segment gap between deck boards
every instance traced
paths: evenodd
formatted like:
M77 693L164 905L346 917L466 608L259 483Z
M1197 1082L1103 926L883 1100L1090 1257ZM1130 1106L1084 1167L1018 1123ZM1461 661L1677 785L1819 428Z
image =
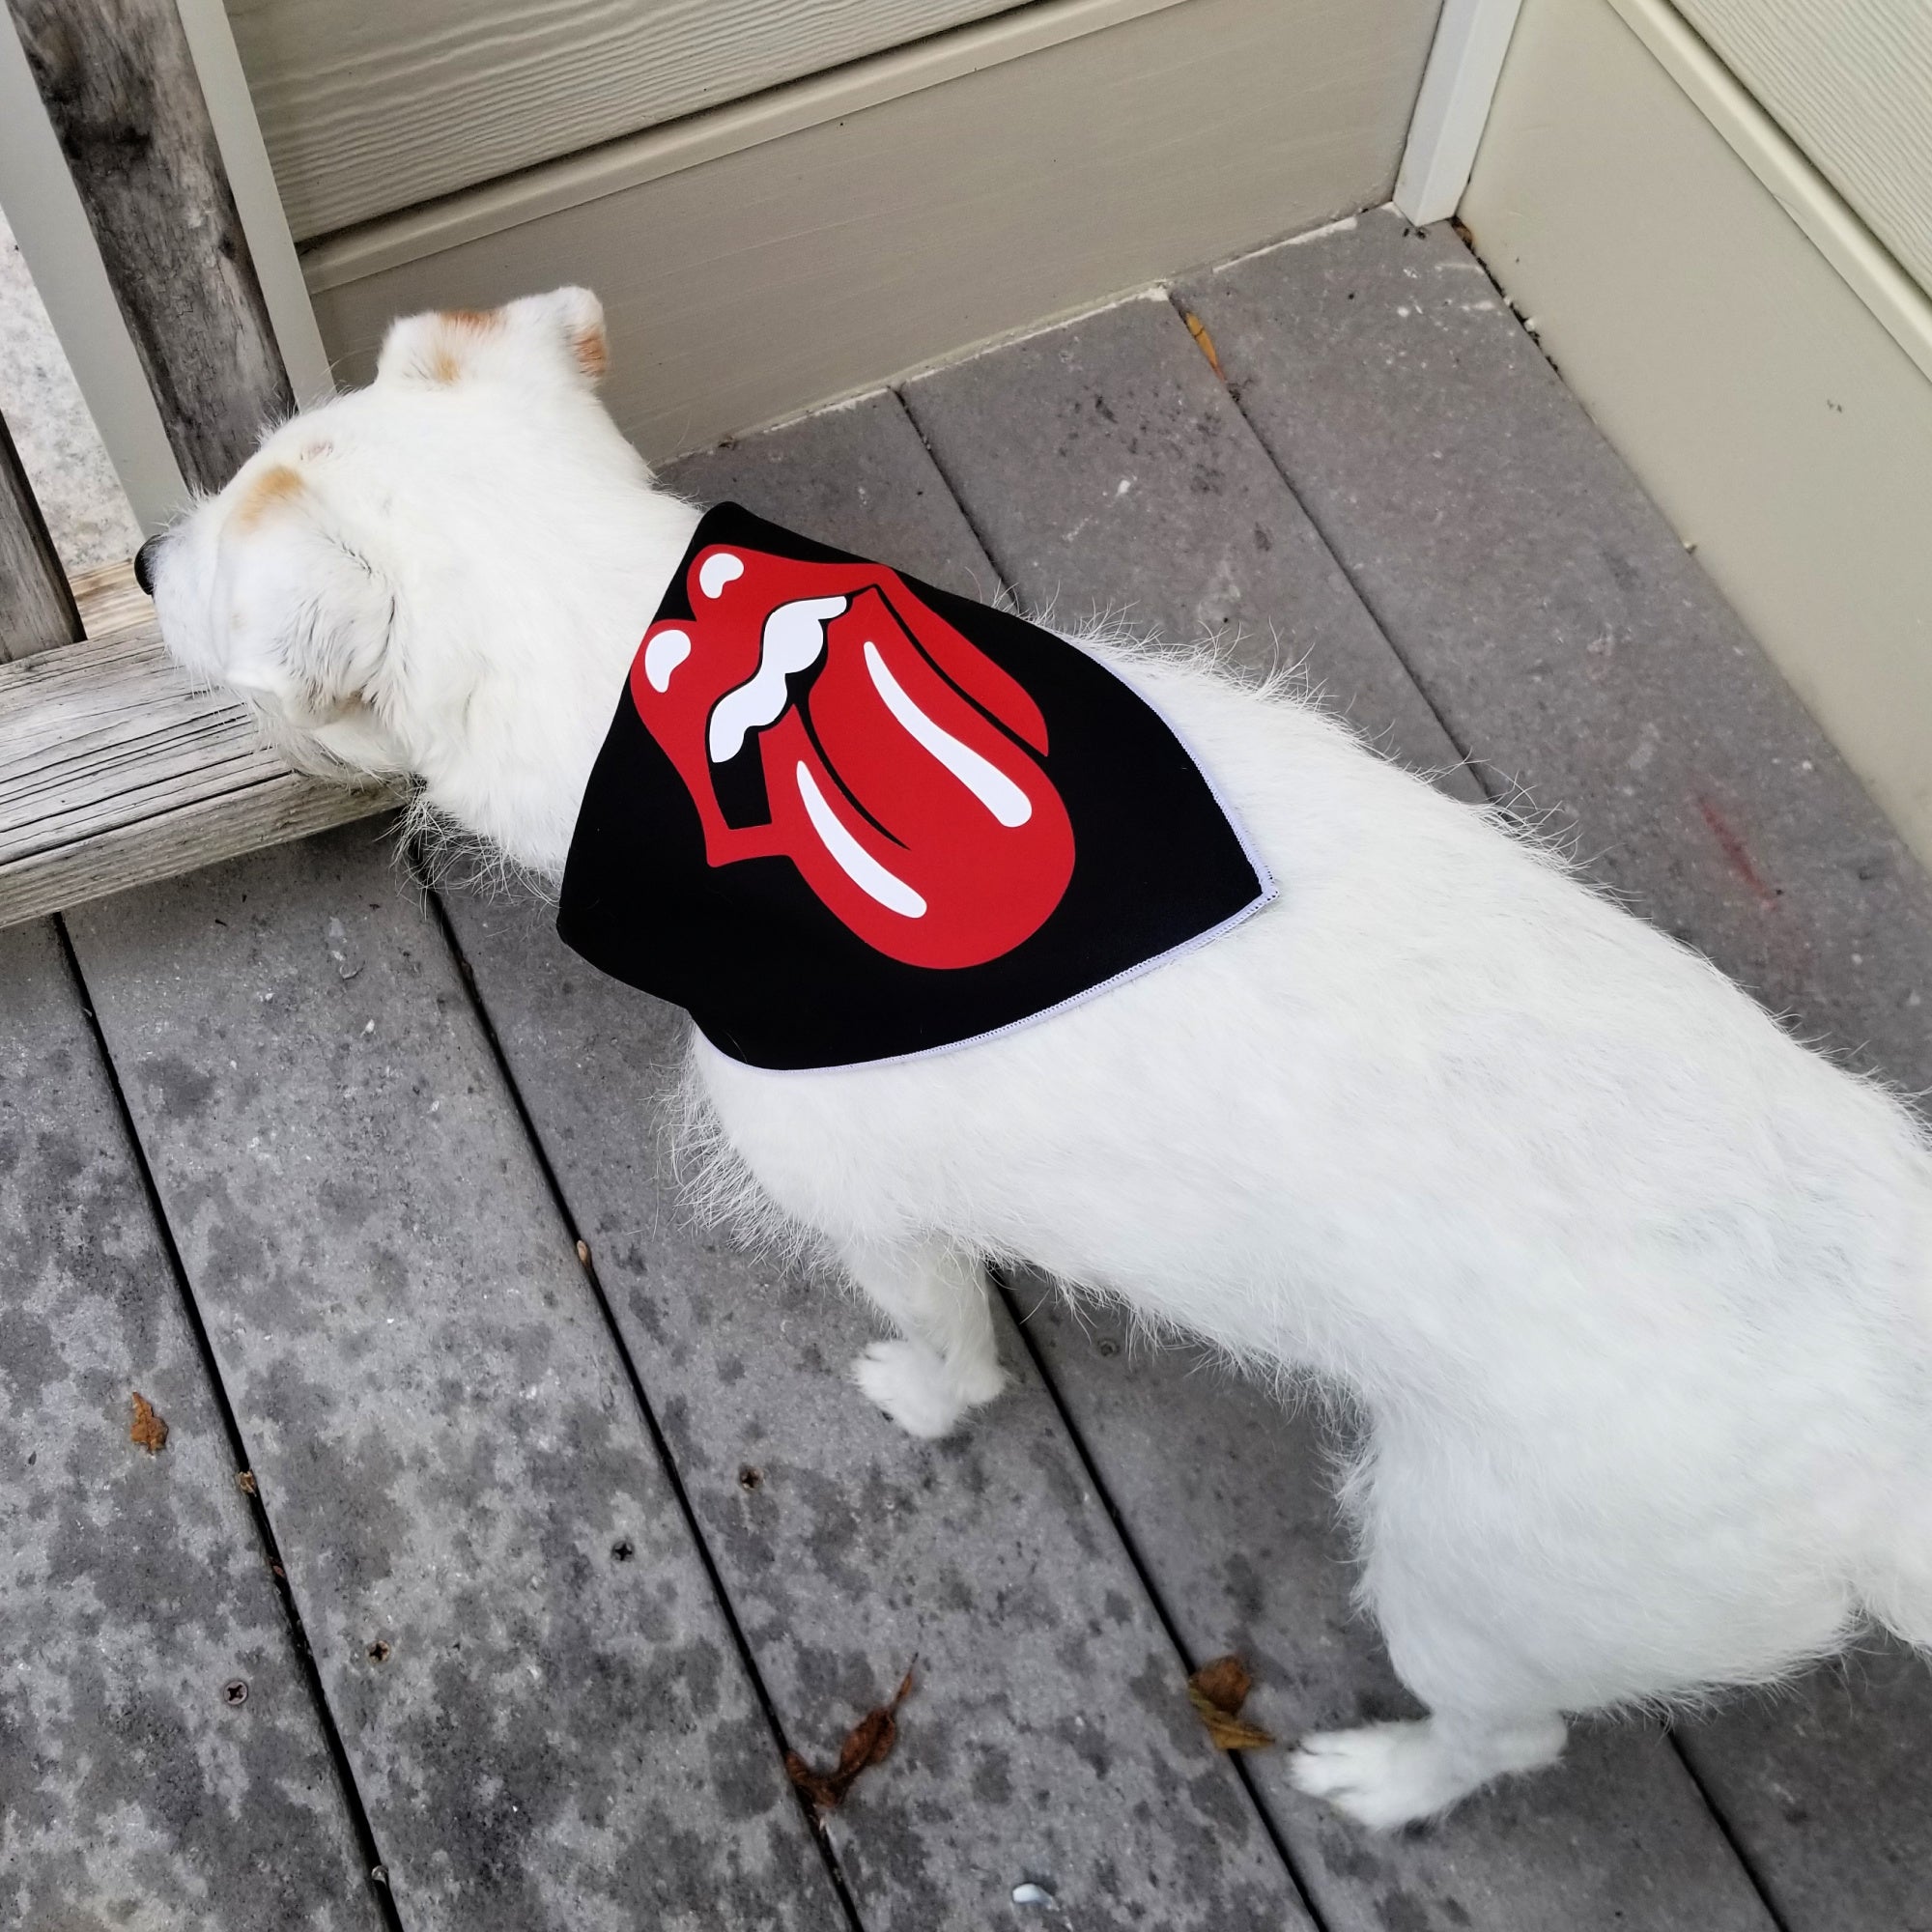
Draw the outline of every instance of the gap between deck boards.
M463 900L431 902L447 961L464 986L466 999L518 1120L518 1129L543 1176L555 1215L573 1237L589 1239L597 1271L591 1286L611 1347L621 1363L658 1456L676 1490L684 1520L740 1644L740 1661L764 1703L776 1735L787 1735L775 1715L780 1698L814 1706L789 1675L782 1634L775 1634L771 1604L742 1579L736 1587L751 1609L743 1619L726 1584L728 1566L736 1562L727 1527L737 1500L727 1465L721 1497L712 1495L713 1476L701 1459L720 1445L692 1433L702 1420L661 1421L662 1394L655 1400L646 1392L646 1363L682 1406L689 1385L666 1368L653 1333L638 1313L649 1286L625 1261L611 1219L624 1213L625 1189L639 1179L630 1170L595 1165L601 1156L586 1150L595 1118L570 1097L573 1083L581 1084L582 1047L597 1044L595 1025L573 1037L573 1001L558 1001L543 989L554 983L541 920L518 928L512 919ZM1455 1889L1476 1886L1488 1925L1582 1923L1580 1898L1560 1921L1547 1917L1552 1902L1506 1896L1513 1861L1528 1855L1569 1857L1581 1870L1604 1846L1592 1848L1577 1836L1594 1824L1598 1836L1642 1846L1645 1871L1626 1879L1672 1874L1696 1900L1695 1921L1702 1927L1786 1922L1787 1916L1766 1902L1789 1882L1776 1869L1761 1877L1751 1869L1762 1844L1763 1817L1752 1814L1748 1847L1730 1823L1742 1802L1735 1749L1727 1761L1720 1729L1699 1748L1698 1762L1715 1774L1697 1780L1709 1810L1702 1835L1655 1755L1618 1747L1592 1768L1593 1744L1578 1747L1583 1764L1470 1808L1450 1839L1377 1847L1379 1878L1362 1877L1363 1853L1339 1843L1319 1814L1312 1823L1288 1811L1256 1766L1241 1765L1241 1782L1283 1864L1294 1877L1294 1889L1311 1901L1309 1911L1320 1924L1343 1932L1385 1919L1378 1893L1395 1882L1400 1895L1431 1914ZM1144 1472L1142 1490L1122 1482L1124 1444L1138 1431L1163 1426L1187 1439L1187 1459L1203 1468L1226 1446L1225 1430L1246 1412L1238 1391L1206 1405L1172 1363L1156 1363L1131 1386L1141 1406L1124 1406L1120 1377L1079 1350L1087 1340L1024 1285L1008 1290L1008 1305L1022 1325L1018 1330L1033 1378L1057 1420L1058 1431L1110 1519L1128 1563L1164 1633L1162 1643L1190 1662L1201 1638L1189 1633L1229 1613L1216 1593L1219 1583L1189 1568L1195 1556L1186 1549L1140 1548L1155 1522L1162 1537L1191 1534L1197 1542L1205 1519L1223 1536L1214 1499L1196 1493L1178 1533L1168 1500L1158 1492L1161 1471ZM1323 559L1347 596L1332 585L1297 593L1328 599L1338 634L1375 639L1399 663L1416 707L1404 729L1413 733L1416 761L1453 772L1458 752L1441 720L1455 720L1460 736L1484 734L1470 723L1487 715L1461 669L1440 651L1433 658L1426 640L1418 640L1414 582L1403 580L1403 564L1392 568L1366 544L1352 544L1338 459L1325 448L1314 460L1284 461L1285 440L1299 426L1273 420L1256 402L1265 403L1272 392L1236 393L1233 384L1222 384L1220 401L1202 386L1204 372L1169 354L1172 337L1152 337L1147 380L1150 395L1166 383L1184 403L1174 420L1183 423L1192 409L1197 429L1203 420L1220 421L1209 440L1239 489L1264 496L1275 485L1299 516L1311 501L1317 545L1300 553L1314 570ZM941 370L912 400L894 393L890 407L918 431L946 501L982 558L996 559L1012 585L1038 600L1054 570L1073 567L1048 546L1018 564L1002 554L1017 554L1014 537L995 528L1004 505L1018 504L1029 480L1014 470L1026 434L1042 416L1035 407L1027 423L992 424L980 444L971 442L975 412L984 415L983 402L976 405L972 382L960 370ZM1252 326L1244 326L1237 311L1250 298L1231 283L1203 295L1189 290L1189 302L1200 302L1219 337L1226 359L1253 358ZM1326 1613L1334 1593L1293 1570L1320 1549L1321 1523L1283 1522L1284 1573L1307 1593L1300 1598L1286 1597L1304 1615L1312 1604ZM1163 580L1154 573L1173 561L1138 560L1132 544L1110 559L1103 541L1094 555L1110 574L1110 596L1136 590L1157 600L1163 594ZM748 465L748 473L783 440L838 434L808 421L732 451L694 460L694 469L710 463ZM1359 1660L1339 1672L1309 1664L1291 1646L1297 1667L1307 1667L1321 1687L1299 1694L1329 1698L1341 1687L1373 1682L1358 1676ZM810 501L828 479L813 480L810 464L787 472L784 507ZM863 466L841 469L830 479L832 513L851 514L850 484ZM1337 687L1350 677L1374 679L1373 649L1351 668L1350 660L1338 656L1331 671ZM1304 1505L1308 1471L1285 1467L1277 1487L1298 1509ZM718 1263L720 1277L693 1278L699 1291L754 1279L735 1264ZM887 1883L877 1909L879 1922L896 1922L905 1901ZM775 1391L777 1400L804 1404L811 1397L801 1374ZM1730 1885L1696 1861L1731 1861L1749 1886ZM125 980L137 955L124 940L104 952ZM1725 901L1713 923L1721 954L1738 909ZM1030 365L1052 391L1052 370L1041 379L1037 361L1014 360L1005 373L1019 384ZM1105 444L1102 425L1074 412L1063 423L1072 423ZM1100 318L1085 319L1066 326L1055 335L1072 341L1088 326L1100 332ZM679 1255L672 1270L713 1267L714 1261ZM1298 1453L1311 1440L1281 1424L1277 1433ZM1708 917L1714 901L1686 901L1686 917ZM93 920L100 931L126 924L126 920L99 912ZM1278 536L1292 520L1281 502L1270 510ZM130 982L118 995L125 1007L146 998ZM1041 344L1032 350L1036 358L1059 353L1065 342ZM848 1923L865 1915L851 1894L844 1894ZM1241 436L1232 438L1222 411L1239 414ZM1347 614L1351 604L1367 605L1371 625ZM1184 550L1178 561L1180 576L1197 566ZM1538 1882L1562 1883L1562 1874L1552 1865ZM1310 1619L1323 1641L1332 1641L1320 1615ZM1449 752L1429 748L1432 726ZM787 519L820 528L801 510ZM1391 627L1403 636L1402 651L1389 641ZM672 1295L683 1295L691 1283L671 1283ZM1578 787L1579 803L1593 796L1588 782ZM1321 472L1316 489L1308 488L1310 467ZM530 1008L543 1006L541 1024L533 1024ZM603 1275L607 1248L611 1267L608 1287ZM1504 1887L1504 1897L1484 1892L1483 1887ZM845 1430L849 1419L827 1424L828 1431ZM864 521L883 514L877 499ZM1240 1525L1252 1543L1259 1526ZM1084 409L1076 385L1066 393ZM863 1432L839 1439L867 1442ZM832 1873L844 1868L828 1853ZM598 1005L595 1015L618 1009ZM842 489L848 499L841 505L835 498ZM988 1427L998 1427L1004 1416L990 1418ZM1167 323L1178 329L1177 318L1167 313ZM935 537L940 548L955 539ZM961 550L951 553L957 569Z

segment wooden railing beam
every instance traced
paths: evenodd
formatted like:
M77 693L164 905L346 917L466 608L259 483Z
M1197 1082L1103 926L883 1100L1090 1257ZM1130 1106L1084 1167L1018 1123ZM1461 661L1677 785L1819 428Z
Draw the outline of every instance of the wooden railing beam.
M250 718L227 696L205 690L169 659L152 624L0 667L0 927L379 811L400 799L395 787L353 788L293 772L262 742Z

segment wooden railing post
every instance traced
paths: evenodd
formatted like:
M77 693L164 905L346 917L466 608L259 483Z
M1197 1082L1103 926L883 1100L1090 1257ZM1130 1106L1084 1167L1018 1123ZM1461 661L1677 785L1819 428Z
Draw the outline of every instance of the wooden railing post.
M81 623L72 594L4 419L0 419L0 663L80 639Z
M174 0L7 0L25 52L71 173L173 448L190 485L218 489L252 451L265 424L294 408L294 400Z

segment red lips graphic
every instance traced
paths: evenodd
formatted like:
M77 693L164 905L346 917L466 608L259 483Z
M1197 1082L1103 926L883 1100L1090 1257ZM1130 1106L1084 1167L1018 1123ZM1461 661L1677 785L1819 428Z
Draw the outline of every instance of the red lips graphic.
M1014 680L885 568L868 563L810 563L743 547L709 546L690 563L686 589L694 619L668 618L651 626L634 664L629 687L639 717L679 773L699 813L712 867L756 857L786 855L826 907L869 947L906 964L933 968L970 967L1005 954L1036 932L1058 905L1072 873L1075 844L1066 809L1035 756L1048 751L1040 710Z

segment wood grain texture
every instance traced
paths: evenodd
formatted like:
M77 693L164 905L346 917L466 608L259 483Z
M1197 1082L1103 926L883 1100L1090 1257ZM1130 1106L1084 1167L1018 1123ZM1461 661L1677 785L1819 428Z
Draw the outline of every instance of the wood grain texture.
M234 1454L81 1002L50 925L0 932L0 1639L8 1922L23 1928L102 1926L119 1918L149 1928L303 1927L315 1932L380 1932L383 1923L236 1467ZM128 1440L131 1394L139 1389L169 1426L165 1450L150 1457ZM229 1704L223 1686L243 1682L245 1704Z
M1932 8L1891 0L1677 0L1678 9L1922 286L1932 292Z
M86 637L98 639L151 628L154 624L154 604L134 580L131 561L118 561L74 574L70 584Z
M612 1339L430 910L387 853L352 829L118 898L69 919L73 947L279 1539L283 1561L404 1925L415 1932L574 1932L632 1926L838 1932L845 1922ZM278 1928L316 1921L258 1913L228 1924Z
M1022 1932L1027 1925L1170 1932L1310 1932L1294 1889L1232 1765L1212 1750L1185 1698L1185 1672L1018 1334L1004 1324L999 1346L1018 1383L955 1441L916 1443L871 1408L844 1373L876 1328L832 1271L776 1266L691 1225L665 1135L652 1128L676 1082L690 1030L685 1015L590 970L564 950L544 908L462 896L448 902L467 964L611 1300L784 1729L822 1764L856 1715L888 1694L913 1651L921 1662L893 1758L863 1778L826 1826L867 1932ZM884 396L680 468L674 486L702 497L725 494L835 543L859 545L962 592L990 584L986 562L896 402ZM1013 1909L1013 1886L1032 1878L1059 1901L1051 1914Z
M292 227L301 240L541 162L1012 7L1009 0L420 0L402 8L381 0L229 0L230 18Z
M1441 776L1450 794L1480 803L1481 788L1166 298L1131 300L904 384L901 398L1008 583L1065 627L1103 615L1180 648L1207 640L1252 678L1301 668L1321 702L1404 764Z
M1456 735L1573 836L1593 875L1789 1017L1795 1031L1922 1095L1932 1085L1932 886L1882 815L1454 236L1378 213L1318 244L1276 250L1183 284L1182 296L1208 322L1248 416ZM1686 1754L1789 1932L1890 1932L1926 1924L1924 1738L1932 1729L1932 1682L1921 1662L1887 1654L1805 1676L1775 1699L1742 1697L1683 1726ZM1625 1923L1705 1923L1700 1912Z
M340 786L293 772L262 743L247 713L223 696L201 691L167 657L151 624L145 631L123 632L0 668L0 926L379 811L396 801L390 790Z
M317 294L317 315L340 376L363 381L391 316L430 306L487 306L533 288L589 280L605 300L613 359L606 394L620 424L653 460L699 448L1005 333L1378 200L1391 182L1434 19L1432 0L1362 7L1346 0L1194 0Z
M1834 270L1927 379L1932 383L1932 298L1756 98L1667 0L1605 0L1616 16L1673 84L1684 105L1697 115L1768 191L1789 221ZM1629 90L1627 107L1654 121L1668 118L1647 82ZM1747 270L1726 253L1716 257L1731 279L1743 280ZM1596 10L1571 1L1568 11L1573 21L1591 18ZM1686 185L1681 196L1686 212L1695 205L1695 190ZM1609 79L1603 75L1596 86L1606 92Z
M1791 202L1694 103L1608 1L1527 0L1463 214L1493 270L1537 325L1563 375L1927 867L1932 865L1932 355L1916 362L1898 327L1794 218Z
M1110 606L1183 649L1205 631L1252 676L1299 661L1323 700L1394 756L1468 803L1484 795L1400 660L1171 306L1136 300L905 385L906 406L1003 576L1023 598L1072 620ZM1016 1280L1015 1305L1194 1661L1238 1650L1261 1680L1250 1713L1282 1734L1410 1711L1374 1631L1350 1604L1353 1570L1333 1501L1334 1433L1183 1347L1154 1347L1114 1307L1072 1307L1041 1278ZM1561 1771L1482 1792L1432 1832L1368 1838L1293 1790L1284 1751L1252 1753L1247 1771L1329 1932L1455 1932L1471 1922L1489 1932L1603 1932L1694 1924L1715 1932L1771 1932L1770 1922L1683 1770L1654 1727L1591 1726L1573 1743ZM1339 245L1330 236L1280 252L1296 258Z
M80 616L5 420L0 418L0 663L72 641L82 635Z
M1932 1083L1932 884L1796 696L1451 232L1412 232L1393 213L1376 212L1316 244L1275 250L1181 284L1181 297L1207 320L1248 416L1458 741L1579 845L1596 876L1659 925L1695 945L1772 1010L1917 1092Z
M31 69L69 165L173 448L191 488L217 489L252 451L266 420L292 408L293 399L187 45L172 0L8 0Z
M311 292L339 286L425 256L883 104L1192 0L1041 0L1017 9L735 100L507 177L322 238L302 249L301 271Z

